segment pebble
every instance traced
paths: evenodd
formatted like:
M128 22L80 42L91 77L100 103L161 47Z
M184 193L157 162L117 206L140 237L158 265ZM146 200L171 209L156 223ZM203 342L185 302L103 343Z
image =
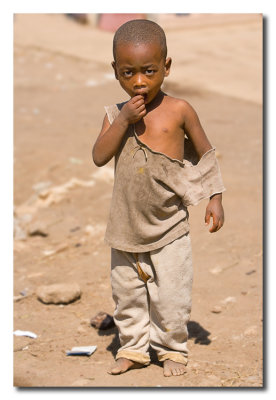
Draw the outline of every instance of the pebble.
M98 329L105 330L114 327L114 321L112 316L104 312L100 312L92 318L90 322L92 326Z
M251 270L247 272L246 271L246 275L251 275L255 273L256 271L257 270L253 269Z
M44 257L49 257L53 255L61 252L68 249L69 247L70 246L66 243L63 243L56 247L58 248L51 250L44 250L43 253Z
M222 311L222 307L220 306L214 306L211 311L213 313L221 313Z
M44 285L38 287L36 292L37 298L41 301L46 304L68 304L80 298L81 296L81 289L77 283L71 283L67 284L61 283L62 284Z
M219 266L218 266L210 270L209 271L209 272L215 275L221 274L220 273L224 270Z
M236 298L234 297L229 297L225 298L222 302L224 304L234 303L236 302Z
M24 297L27 296L28 292L28 289L26 288L20 292L20 295Z
M31 236L36 236L47 237L48 235L47 227L42 222L38 221L31 223L28 228L28 235Z

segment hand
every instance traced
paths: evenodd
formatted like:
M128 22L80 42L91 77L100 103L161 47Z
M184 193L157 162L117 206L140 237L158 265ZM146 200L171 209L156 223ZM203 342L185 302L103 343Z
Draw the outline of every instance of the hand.
M146 109L144 99L145 98L141 95L137 95L132 98L123 106L121 112L121 116L129 123L127 124L132 124L137 122L146 115Z
M209 230L210 233L216 232L223 226L224 222L224 212L221 200L222 200L222 193L212 196L206 208L205 220L205 224L209 226L211 216L212 218L212 226Z

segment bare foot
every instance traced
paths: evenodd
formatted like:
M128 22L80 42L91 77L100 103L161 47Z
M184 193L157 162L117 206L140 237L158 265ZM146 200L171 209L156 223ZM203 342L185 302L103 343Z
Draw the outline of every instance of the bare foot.
M182 375L186 373L186 368L184 364L170 360L165 360L163 364L164 370L163 374L164 374L165 377Z
M115 375L123 373L131 369L133 369L142 368L144 365L130 360L125 358L118 358L115 363L108 372L110 374Z

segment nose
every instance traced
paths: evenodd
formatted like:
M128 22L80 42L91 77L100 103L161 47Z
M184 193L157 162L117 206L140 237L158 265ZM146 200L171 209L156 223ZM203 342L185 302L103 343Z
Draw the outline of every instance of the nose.
M146 87L146 83L145 85L143 74L139 73L137 73L135 78L136 78L134 82L134 89L144 88Z

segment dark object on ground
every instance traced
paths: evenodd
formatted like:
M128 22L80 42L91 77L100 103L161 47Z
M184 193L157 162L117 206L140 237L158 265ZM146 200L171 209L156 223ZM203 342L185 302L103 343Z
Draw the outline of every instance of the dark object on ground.
M100 312L92 318L90 322L92 326L98 329L103 330L109 329L115 326L114 321L112 316L104 312Z

